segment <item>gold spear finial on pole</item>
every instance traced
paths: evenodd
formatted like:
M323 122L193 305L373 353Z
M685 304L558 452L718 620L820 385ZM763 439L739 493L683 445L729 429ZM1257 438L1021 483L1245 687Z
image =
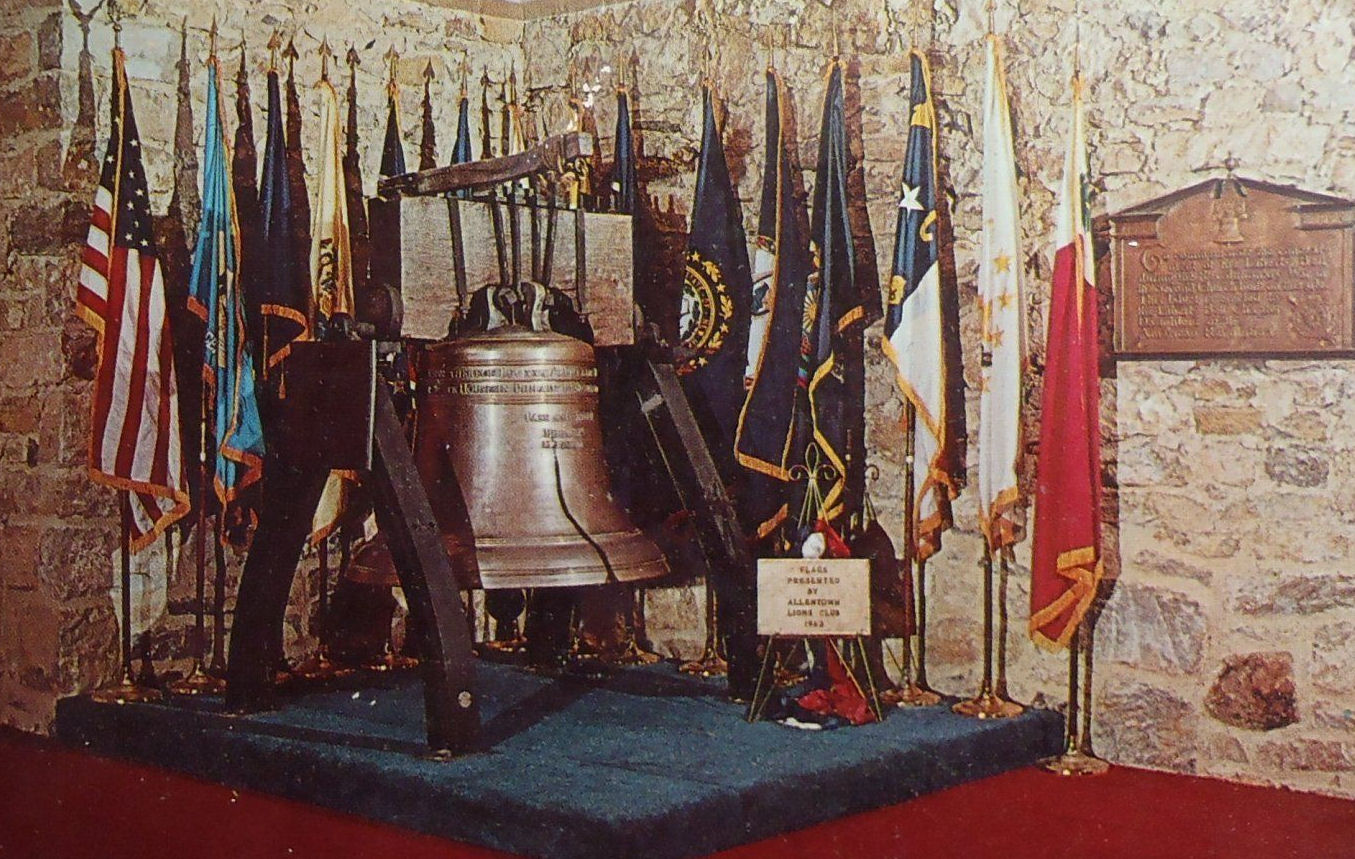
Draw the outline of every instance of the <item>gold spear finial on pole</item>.
M345 58L351 72L355 72L356 67L361 63L360 56L356 50L355 46L351 42Z
M269 66L269 72L277 73L278 59L282 43L280 31L274 30L267 44L270 53Z
M283 57L288 61L288 74L289 78L294 77L294 66L295 60L299 58L299 53L296 48L293 36L288 39L287 45L283 53Z
M214 15L209 33L209 58L215 59L217 55L218 27L217 20Z
M121 50L120 40L122 25L123 12L119 0L108 0L108 11L114 35L114 46L115 50Z
M384 56L387 66L388 79L387 80L387 91L393 98L397 89L397 77L399 57L400 56L393 43Z
M330 58L335 56L326 36L322 41L319 50L321 61L321 80L325 82L329 82L329 64Z

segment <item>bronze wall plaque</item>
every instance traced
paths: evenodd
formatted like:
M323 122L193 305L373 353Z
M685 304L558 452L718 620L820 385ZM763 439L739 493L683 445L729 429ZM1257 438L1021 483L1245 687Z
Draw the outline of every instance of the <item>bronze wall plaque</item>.
M1352 302L1355 203L1331 196L1230 176L1202 183L1110 216L1115 294L1115 343L1118 357L1281 355L1355 354L1355 306Z

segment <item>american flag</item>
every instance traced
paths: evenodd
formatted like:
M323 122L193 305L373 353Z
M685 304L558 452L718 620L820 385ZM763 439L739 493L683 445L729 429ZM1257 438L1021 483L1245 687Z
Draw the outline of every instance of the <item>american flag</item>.
M113 80L111 133L94 204L77 294L76 313L99 332L99 362L93 393L90 457L90 472L93 480L129 492L132 512L130 547L133 552L145 547L190 509L182 458L177 389L161 268L152 234L152 220L137 131L127 85L124 54L113 51Z

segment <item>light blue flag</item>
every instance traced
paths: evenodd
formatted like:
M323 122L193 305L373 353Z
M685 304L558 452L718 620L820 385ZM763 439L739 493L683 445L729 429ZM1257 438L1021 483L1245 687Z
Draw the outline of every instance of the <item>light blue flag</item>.
M214 56L208 63L209 77L203 167L202 207L189 292L189 307L203 320L206 327L204 346L204 403L211 402L211 414L206 416L215 452L214 487L223 507L236 499L243 489L260 478L264 443L255 389L255 376L246 336L244 308L238 285L239 247L236 213L218 94L219 67Z

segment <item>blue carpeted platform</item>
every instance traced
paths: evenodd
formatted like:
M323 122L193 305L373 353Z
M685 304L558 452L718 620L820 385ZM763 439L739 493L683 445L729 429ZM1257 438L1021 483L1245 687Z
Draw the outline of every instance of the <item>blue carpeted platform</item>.
M604 681L545 678L506 666L480 663L477 678L489 751L446 762L424 759L421 686L414 675L363 677L362 686L298 695L278 711L242 716L224 715L217 700L185 700L167 704L100 705L84 697L65 699L58 706L57 733L63 740L105 754L147 762L237 787L264 791L438 835L511 852L544 857L697 856L1026 765L1061 750L1061 718L1048 711L1032 711L1011 720L981 721L955 716L945 707L890 711L884 723L834 731L802 732L771 723L746 724L742 708L724 701L716 684L682 676L669 666L626 670Z

